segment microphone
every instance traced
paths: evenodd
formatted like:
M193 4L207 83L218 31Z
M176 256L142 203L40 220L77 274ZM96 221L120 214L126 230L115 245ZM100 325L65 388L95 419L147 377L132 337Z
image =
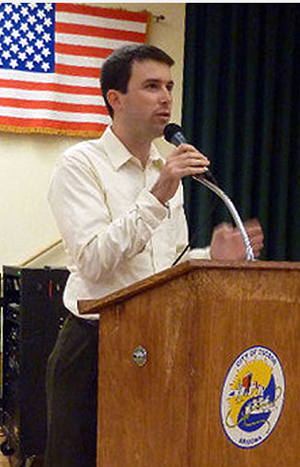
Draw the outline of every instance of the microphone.
M164 131L164 137L166 141L172 144L177 147L181 144L184 143L188 143L188 141L184 135L180 126L174 123L170 123L165 126ZM207 179L211 182L217 184L217 183L213 175L209 169L208 171L203 174L194 176L194 178L198 179L199 178L203 178L203 177Z

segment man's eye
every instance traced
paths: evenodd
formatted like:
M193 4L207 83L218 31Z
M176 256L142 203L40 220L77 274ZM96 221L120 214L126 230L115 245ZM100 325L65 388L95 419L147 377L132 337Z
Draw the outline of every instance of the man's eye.
M149 88L147 89L151 89L154 90L158 88L158 85L155 83L149 83L147 87Z

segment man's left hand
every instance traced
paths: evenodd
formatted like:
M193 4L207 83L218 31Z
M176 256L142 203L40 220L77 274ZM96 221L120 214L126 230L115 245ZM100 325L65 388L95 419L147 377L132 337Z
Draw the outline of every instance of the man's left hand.
M214 229L211 242L211 258L217 260L231 260L238 261L246 259L246 251L243 239L239 230L228 223L222 223ZM245 222L245 226L253 251L255 257L259 257L260 254L263 247L263 241L264 235L260 224L257 219L253 219Z

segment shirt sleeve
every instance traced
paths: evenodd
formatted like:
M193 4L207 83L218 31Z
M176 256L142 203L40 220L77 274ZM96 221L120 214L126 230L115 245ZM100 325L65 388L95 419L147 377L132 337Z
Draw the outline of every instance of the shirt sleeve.
M210 260L211 258L210 250L210 246L203 248L197 248L193 249L188 252L188 259L205 259Z
M93 172L92 167L78 159L72 158L63 158L57 167L52 179L48 199L60 231L65 243L67 253L82 275L93 282L97 282L105 274L110 274L123 262L133 257L143 250L154 231L168 214L168 209L157 200L147 189L143 189L136 198L135 202L122 217L113 220L106 202L105 192L98 177Z

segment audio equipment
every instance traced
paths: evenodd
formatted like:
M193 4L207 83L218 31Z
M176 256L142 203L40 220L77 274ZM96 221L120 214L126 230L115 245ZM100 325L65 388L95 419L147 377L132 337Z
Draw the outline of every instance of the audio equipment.
M6 438L1 447L2 454L9 455L15 452L19 453L21 459L43 455L46 441L47 421L47 415L45 385L45 377L47 360L55 343L59 329L62 325L67 314L62 302L62 295L69 272L65 269L57 269L48 267L39 269L22 268L3 266L3 330L2 413L3 419L2 423Z

